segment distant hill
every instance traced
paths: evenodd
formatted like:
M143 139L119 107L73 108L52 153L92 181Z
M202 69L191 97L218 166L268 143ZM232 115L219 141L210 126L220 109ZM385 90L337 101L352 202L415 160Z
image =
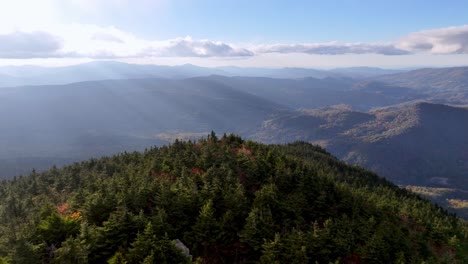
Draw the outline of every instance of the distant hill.
M468 67L450 67L448 68L427 68L408 71L396 74L377 77L377 79L381 81L395 84L406 87L423 89L432 88L437 88L442 90L449 89L462 89L468 87Z
M396 74L377 77L375 79L381 82L388 84L415 89L428 95L432 101L436 102L458 104L466 104L468 101L468 67L454 67L450 68L436 68L420 69Z
M105 61L101 62L92 62L70 66L58 67L20 66L8 66L0 67L0 73L9 76L9 78L2 78L0 75L0 87L34 85L43 85L66 84L77 82L118 79L155 78L173 78L180 79L198 76L204 76L214 74L224 74L222 70L211 68L205 68L192 65L171 66L130 64L118 62Z
M324 70L301 68L254 68L232 67L219 67L218 69L222 70L225 72L224 76L254 77L265 77L274 78L289 79L314 78L324 78L334 76L334 74L330 72Z
M294 109L307 108L319 108L339 104L347 104L358 110L366 111L377 107L393 105L410 100L416 100L424 97L419 93L410 89L401 89L396 92L392 89L384 92L380 89L355 89L356 81L348 78L328 78L319 79L315 78L291 79L281 79L261 77L236 77L214 76L207 77L198 77L193 79L200 79L223 85L229 86L235 89L282 104Z
M338 75L345 77L358 79L361 78L367 78L385 75L400 73L404 72L407 70L385 69L374 67L350 67L346 68L338 68L330 70L328 71L334 73Z
M213 132L203 140L186 142L176 141L172 145L81 162L61 169L53 168L47 171L0 183L0 261L6 263L261 263L378 263L390 261L398 263L466 263L468 258L466 247L468 243L466 223L426 200L363 169L346 165L336 159L319 147L301 142L284 145L262 145L233 135L217 136Z
M264 77L288 79L315 78L321 79L326 78L341 78L362 79L384 75L404 72L405 70L384 69L373 67L359 67L339 68L327 70L320 69L300 68L295 67L277 68L253 68L231 67L218 67L217 69L223 70L226 73L225 76L259 77Z
M45 168L72 159L76 160L115 153L122 151L141 150L146 147L165 142L160 139L159 134L168 132L177 133L206 133L212 130L221 132L231 132L241 134L249 134L275 113L288 110L290 108L254 95L237 90L229 86L200 79L175 80L159 79L136 79L130 80L96 81L54 86L35 86L0 89L0 123L4 124L0 136L0 175L4 177L30 172L34 168ZM38 167L34 160L49 161ZM11 161L18 158L18 162Z

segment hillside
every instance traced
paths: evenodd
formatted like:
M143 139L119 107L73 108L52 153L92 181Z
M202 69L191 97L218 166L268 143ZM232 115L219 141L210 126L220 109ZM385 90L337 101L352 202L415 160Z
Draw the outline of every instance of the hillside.
M248 134L276 112L287 110L287 107L228 86L200 79L175 80L159 79L135 79L133 80L115 80L86 82L53 86L35 86L0 89L0 123L5 124L0 135L0 167L4 169L0 173L0 177L10 177L24 173L29 173L33 168L40 169L65 163L70 160L78 160L125 151L143 150L146 146L165 143L155 135L165 132L178 133L184 132L197 133L207 133L212 130L222 132L233 132L241 134ZM44 161L38 166L38 160Z
M255 138L267 142L288 142L296 140L302 140L318 143L325 147L332 153L338 157L350 163L360 165L370 169L398 184L427 185L450 187L468 186L468 176L467 172L468 158L467 154L468 138L468 109L428 103L419 103L399 108L382 108L366 113L354 111L344 107L333 107L320 110L306 110L265 121Z
M409 185L403 187L426 198L431 200L439 205L452 211L456 212L457 216L464 219L468 219L468 191L462 189L456 188L447 188L435 187L419 186Z
M0 183L0 260L15 263L122 263L191 263L185 254L189 254L199 263L377 263L381 262L416 263L466 263L467 229L465 224L439 207L360 168L348 166L334 158L321 148L304 143L281 145L261 145L232 135L219 138L213 133L205 139L195 142L175 142L170 146L149 149L142 153L134 152L79 163L60 169L53 168L43 173L36 173ZM187 247L185 253L174 245L182 243Z
M432 195L426 196L452 212L456 212L459 216L468 219L468 198L466 194L468 183L468 112L467 108L425 103L405 103L398 105L382 108L367 112L360 112L352 110L349 106L337 106L314 110L304 110L294 113L290 113L265 121L253 138L265 142L289 142L297 140L303 140L315 143L327 148L332 154L349 163L359 165L376 172L380 175L399 185L421 186L421 188L443 188L450 191L445 192L441 195Z

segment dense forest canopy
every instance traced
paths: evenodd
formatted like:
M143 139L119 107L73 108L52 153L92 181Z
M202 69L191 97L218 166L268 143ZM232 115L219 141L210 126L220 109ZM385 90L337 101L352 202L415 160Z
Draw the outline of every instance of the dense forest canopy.
M213 133L203 140L183 142L177 140L171 145L80 162L60 169L54 168L42 173L33 172L29 175L2 182L0 188L0 263L189 263L193 261L199 263L467 263L468 229L465 223L443 209L359 167L351 167L337 160L320 147L301 142L284 145L266 145L244 140L234 135L218 137ZM189 255L176 246L181 241L190 251Z

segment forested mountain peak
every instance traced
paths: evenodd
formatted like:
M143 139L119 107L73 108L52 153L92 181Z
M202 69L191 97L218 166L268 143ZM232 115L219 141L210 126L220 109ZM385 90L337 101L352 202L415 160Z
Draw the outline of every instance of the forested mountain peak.
M327 263L331 262L354 263L370 263L394 261L401 263L441 262L464 263L468 260L462 251L466 246L467 230L463 222L439 207L361 168L348 166L333 157L321 148L304 142L298 142L285 145L263 145L232 135L217 136L212 132L207 138L196 141L176 141L168 146L150 148L143 152L124 153L74 164L60 169L54 168L42 173L33 172L29 175L2 182L0 190L0 256L8 263L141 263L190 263L189 258L173 243L178 240L187 246L194 261L201 263Z

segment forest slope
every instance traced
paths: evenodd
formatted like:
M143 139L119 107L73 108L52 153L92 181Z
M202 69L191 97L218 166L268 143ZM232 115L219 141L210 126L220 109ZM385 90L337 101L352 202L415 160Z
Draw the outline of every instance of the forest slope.
M231 135L219 139L212 133L208 138L197 142L176 142L170 146L150 149L142 153L134 152L79 163L60 169L53 168L45 172L2 182L0 190L0 255L4 261L15 263L122 263L189 263L189 259L171 242L178 239L187 246L193 258L203 263L325 263L333 262L352 263L466 263L467 230L463 222L439 207L360 168L348 166L332 157L321 148L305 143L282 145L263 145Z

